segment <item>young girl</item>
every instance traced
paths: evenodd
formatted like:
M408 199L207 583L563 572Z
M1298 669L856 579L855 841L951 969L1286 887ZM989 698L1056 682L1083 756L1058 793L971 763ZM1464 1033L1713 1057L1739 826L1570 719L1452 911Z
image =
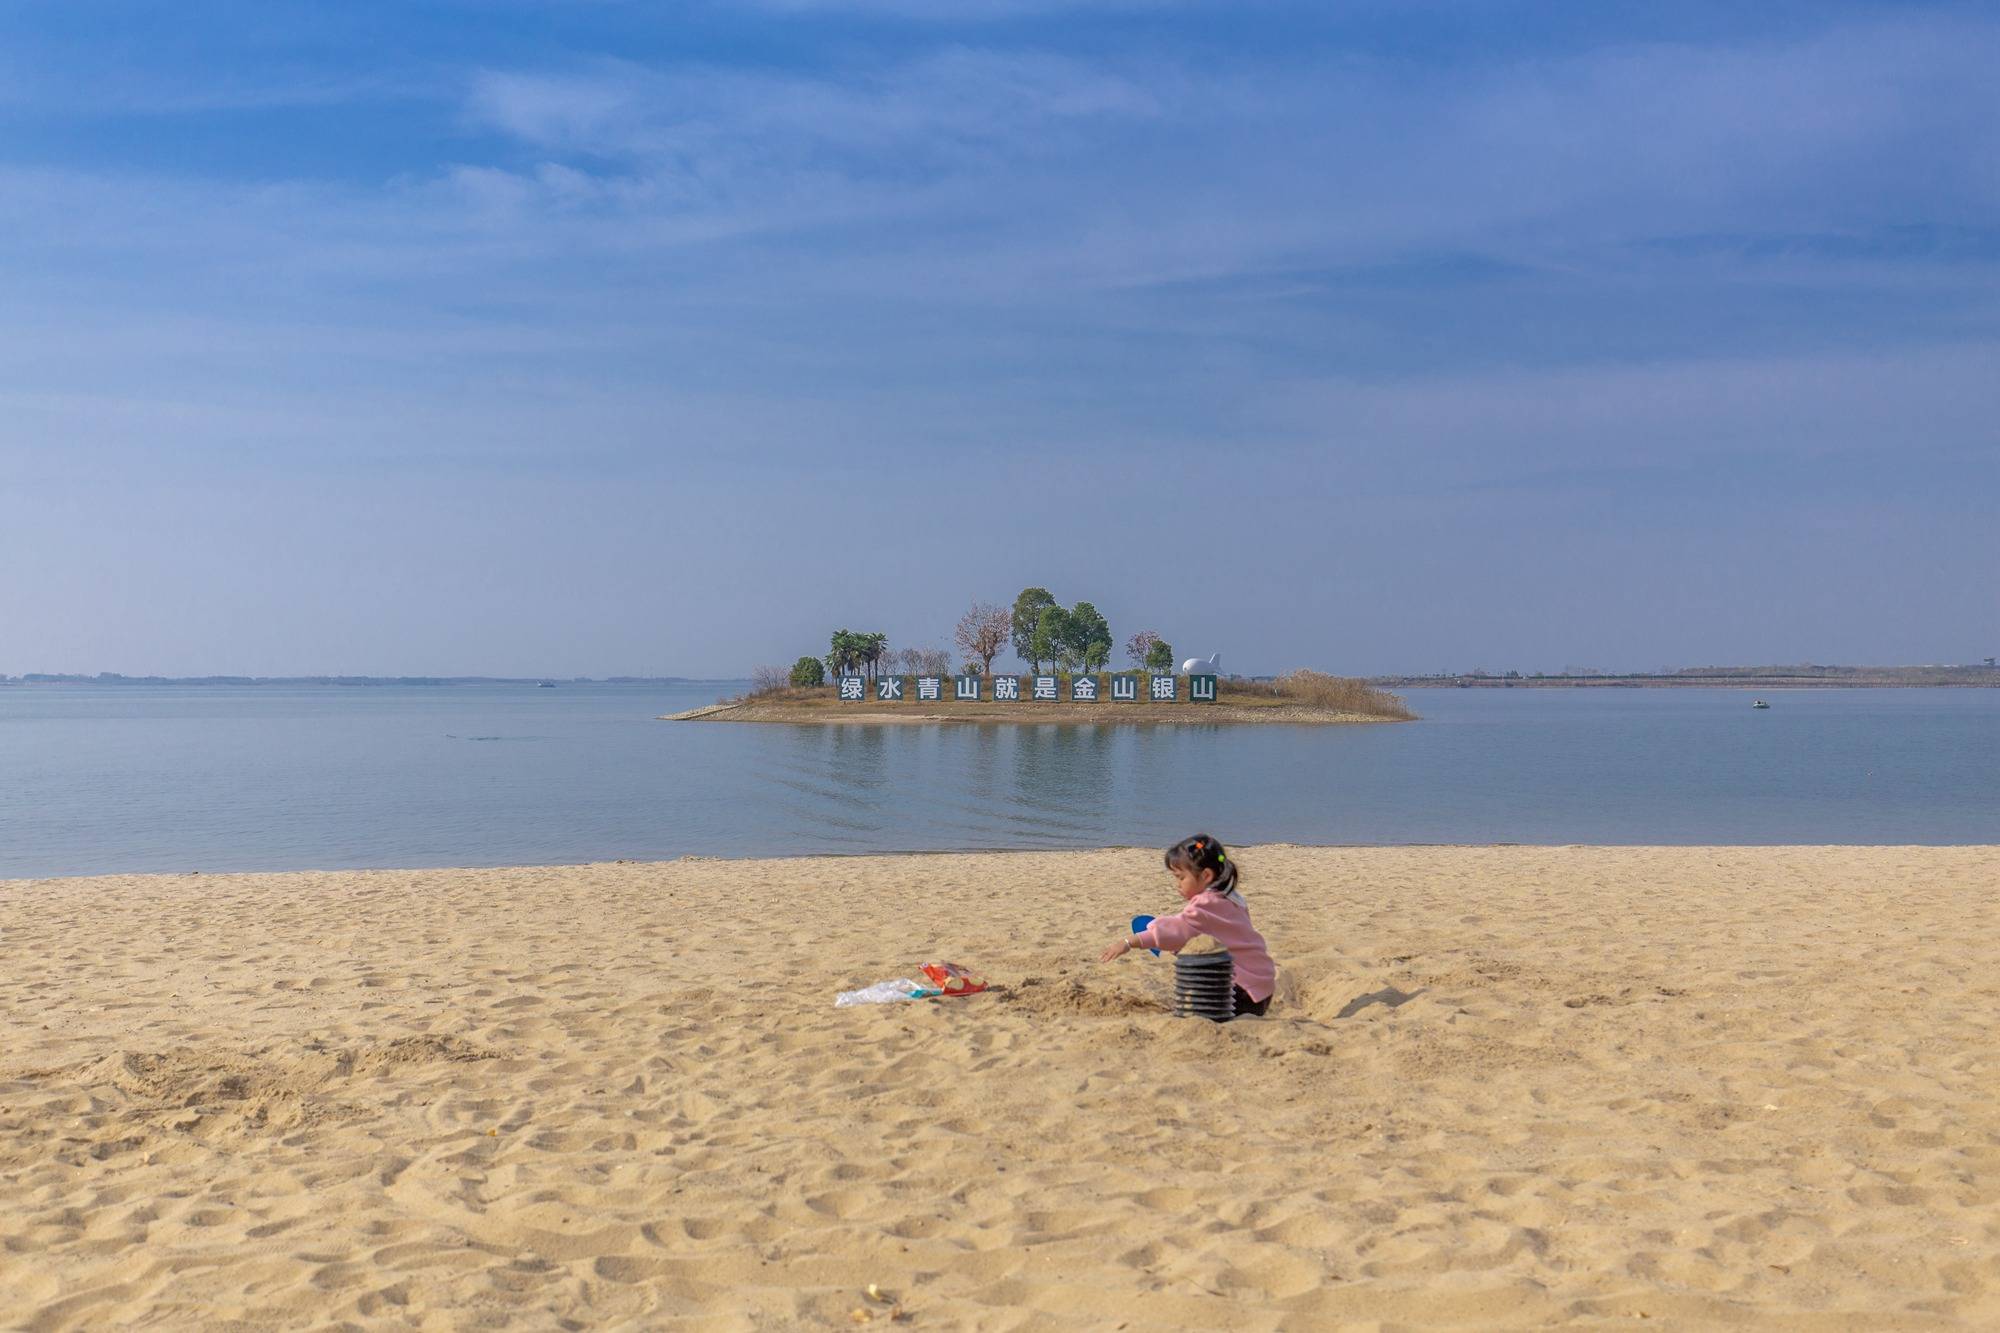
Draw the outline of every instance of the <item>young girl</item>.
M1142 931L1128 936L1106 948L1099 961L1110 962L1137 948L1156 948L1176 954L1198 935L1214 938L1231 953L1234 976L1234 1013L1263 1016L1268 1009L1277 971L1262 937L1252 926L1247 906L1239 890L1241 875L1218 841L1204 833L1184 840L1165 851L1165 862L1186 905L1178 915L1156 919Z

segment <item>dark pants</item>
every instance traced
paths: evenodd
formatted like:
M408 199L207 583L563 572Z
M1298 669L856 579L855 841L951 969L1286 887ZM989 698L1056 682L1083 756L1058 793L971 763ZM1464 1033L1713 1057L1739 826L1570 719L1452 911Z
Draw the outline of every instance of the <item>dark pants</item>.
M1233 987L1234 1015L1239 1017L1244 1015L1265 1016L1270 1004L1270 996L1260 1001L1252 1000L1248 993L1240 986Z

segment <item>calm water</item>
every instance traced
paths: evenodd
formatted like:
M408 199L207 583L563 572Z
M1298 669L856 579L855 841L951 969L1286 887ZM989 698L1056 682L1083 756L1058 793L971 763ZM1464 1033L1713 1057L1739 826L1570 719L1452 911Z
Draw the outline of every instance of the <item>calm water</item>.
M653 716L712 701L721 686L359 689L0 687L0 878L101 872L558 863L598 859L969 848L1159 845L1201 827L1234 842L1385 843L2000 843L2000 690L1836 690L1774 693L1772 710L1754 713L1744 692L1681 690L1412 690L1420 723L1344 728L802 727L656 723Z

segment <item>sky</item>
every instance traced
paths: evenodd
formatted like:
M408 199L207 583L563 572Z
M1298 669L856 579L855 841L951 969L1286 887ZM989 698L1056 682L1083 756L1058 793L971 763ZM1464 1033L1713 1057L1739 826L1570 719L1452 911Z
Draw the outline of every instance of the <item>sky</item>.
M895 646L942 646L972 600L1008 603L1029 584L1099 607L1119 640L1143 628L1238 671L1646 670L1704 663L1965 663L2000 651L2000 13L1988 5L1437 0L346 0L341 4L12 0L0 16L0 672L734 676L824 650L833 628L885 631Z

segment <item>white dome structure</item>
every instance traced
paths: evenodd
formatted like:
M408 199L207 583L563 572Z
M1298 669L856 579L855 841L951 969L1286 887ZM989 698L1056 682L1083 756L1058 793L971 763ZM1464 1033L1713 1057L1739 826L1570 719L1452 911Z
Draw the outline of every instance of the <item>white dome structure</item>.
M1207 658L1189 657L1180 664L1180 673L1184 675L1211 674L1219 674L1220 654L1216 653Z

